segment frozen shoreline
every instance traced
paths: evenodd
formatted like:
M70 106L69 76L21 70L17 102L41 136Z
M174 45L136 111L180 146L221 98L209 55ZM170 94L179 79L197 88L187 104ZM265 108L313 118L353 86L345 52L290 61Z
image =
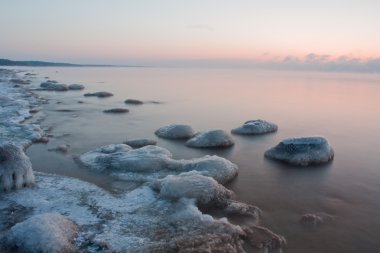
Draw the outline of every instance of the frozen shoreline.
M257 217L251 217L251 223L244 226L234 225L225 218L218 219L201 212L198 207L200 202L197 198L208 194L207 200L211 206L220 201L229 201L231 194L224 194L230 192L211 177L201 175L193 171L174 176L169 173L165 174L161 179L150 178L148 184L144 184L131 192L115 195L105 191L94 185L72 178L41 173L36 173L36 187L0 194L0 237L6 236L9 229L15 224L25 220L37 214L50 213L59 213L72 220L79 226L78 235L75 242L76 250L84 252L158 252L190 252L214 249L223 252L245 252L243 246L244 242L264 251L281 248L285 242L283 238L257 226L259 222ZM29 112L30 106L37 106L43 100L23 86L15 86L9 80L16 77L14 71L1 71L2 79L0 96L2 104L0 117L10 119L6 123L2 120L0 143L11 140L17 144L26 147L34 141L40 140L45 135L38 125L24 124L20 123L31 116ZM242 214L249 212L249 205L231 200L231 207ZM6 220L8 213L14 213L14 219L10 222ZM196 185L201 192L197 195L192 190ZM176 196L173 200L173 193L177 192ZM184 190L183 185L189 188Z

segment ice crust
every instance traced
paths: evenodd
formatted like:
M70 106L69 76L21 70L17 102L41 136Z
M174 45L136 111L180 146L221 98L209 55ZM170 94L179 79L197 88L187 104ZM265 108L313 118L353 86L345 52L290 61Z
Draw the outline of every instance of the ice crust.
M278 127L277 125L271 122L259 119L257 120L251 120L246 122L241 126L231 130L231 133L235 134L246 135L257 135L269 133L277 131Z
M334 152L328 141L323 137L303 137L301 138L294 138L286 139L282 141L276 146L270 149L265 152L265 156L269 158L282 161L288 163L301 166L306 166L316 164L321 164L326 163L332 160L334 156Z
M190 147L199 148L210 148L227 147L231 146L235 143L234 142L231 136L226 132L222 130L209 130L211 131L201 132L197 133L195 136L186 142L186 145Z
M206 156L189 160L176 160L172 158L172 154L168 150L161 147L150 145L137 149L133 149L129 146L125 144L113 144L104 146L80 155L78 159L82 164L92 169L103 171L108 171L123 178L138 181L146 181L155 178L160 178L172 174L177 174L194 170L202 174L213 178L220 183L225 183L232 179L237 175L238 169L236 165L224 158L216 156Z
M5 250L14 250L23 253L35 252L48 253L72 253L76 252L75 246L73 242L76 235L77 229L76 225L71 221L59 214L55 213L46 213L44 214L36 215L23 222L17 224L10 229L4 238Z
M0 191L9 191L12 189L19 189L23 187L30 186L34 185L34 178L31 161L25 154L22 149L18 146L12 143L0 143Z
M180 124L169 124L171 125L164 126L155 131L156 135L162 138L171 139L187 139L191 138L194 134L194 131L192 127L188 125Z

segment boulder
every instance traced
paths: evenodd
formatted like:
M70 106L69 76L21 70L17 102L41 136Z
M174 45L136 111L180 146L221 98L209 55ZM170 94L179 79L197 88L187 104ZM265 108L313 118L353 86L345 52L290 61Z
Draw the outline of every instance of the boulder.
M265 152L265 157L273 159L282 161L290 164L302 166L306 166L316 164L321 164L326 163L332 160L334 156L334 152L328 141L322 137L304 137L302 138L294 138L286 139L282 141L276 146L270 149Z
M8 191L12 189L19 189L23 187L32 186L34 183L34 176L30 159L27 157L22 148L12 143L2 143L0 146L0 191Z
M85 88L84 85L78 84L70 84L69 86L68 84L68 89L71 90L83 90Z
M131 139L126 141L125 140L124 144L128 145L133 148L139 148L150 145L156 145L157 143L157 141L149 139Z
M192 127L188 125L178 124L172 124L160 128L154 132L156 135L162 138L171 139L187 139L191 138L194 134L194 131Z
M56 91L67 91L69 89L67 85L66 84L62 84L58 83L55 81L51 81L47 80L49 81L43 82L40 85L40 86L43 90Z
M115 113L113 114L128 113L129 111L129 110L125 108L111 108L113 109L109 109L102 111L105 113Z
M241 126L231 130L231 133L235 134L246 135L257 135L269 133L274 132L276 132L278 128L276 124L263 120L259 119L257 120L251 120L246 122Z
M197 133L196 135L186 142L186 145L190 147L199 148L214 148L227 147L231 146L235 143L234 142L230 135L224 131L222 130L209 130L211 131L201 132Z
M6 235L4 240L5 248L10 250L10 252L30 252L53 253L72 253L76 252L74 241L77 231L77 226L71 221L59 214L53 213L46 213L44 214L36 215L23 222L17 224L10 229Z
M128 99L124 101L124 103L129 104L135 105L139 105L143 104L143 102L139 100L135 99Z
M83 95L87 97L93 96L101 98L113 96L113 94L109 92L103 91L99 91L101 92L87 93Z

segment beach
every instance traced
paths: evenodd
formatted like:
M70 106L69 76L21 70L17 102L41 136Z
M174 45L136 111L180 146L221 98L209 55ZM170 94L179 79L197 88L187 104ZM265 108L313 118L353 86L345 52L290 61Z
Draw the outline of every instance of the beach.
M37 186L0 194L0 237L5 235L12 226L38 214L58 213L73 221L78 228L73 248L86 252L188 252L212 249L224 252L365 252L377 252L380 210L378 198L380 192L377 148L380 143L379 116L380 104L377 100L380 94L379 78L378 74L360 74L272 71L241 69L120 68L15 68L1 71L1 142L10 141L24 148L32 163ZM294 166L264 158L265 151L287 138L323 135L334 148L334 159L326 164L308 167ZM231 135L234 145L226 148L190 148L184 140L165 139L155 135L155 130L170 124L189 124L195 132L220 129ZM153 153L156 160L144 167L144 171L119 170L114 168L94 169L92 157L118 151L122 154L131 152L137 159L132 167L142 166L139 161L149 161ZM240 136L229 132L247 121L256 119L268 120L278 125L278 131L262 135ZM55 79L59 83L84 85L84 90L53 91L40 89L40 83ZM114 146L137 137L157 141L156 145L133 150L124 146ZM308 227L301 223L302 216L312 214L322 218ZM218 166L225 169L213 174L212 166L204 167L196 164L215 163L210 157L217 156ZM100 90L112 93L110 97L83 96ZM181 185L200 190L200 196L191 191L175 190ZM117 108L128 109L123 113L107 113L103 111ZM6 220L13 209L18 211L10 224ZM18 84L10 79L30 80L30 84ZM110 150L88 153L105 146ZM128 98L142 102L125 103ZM90 158L82 158L87 153Z

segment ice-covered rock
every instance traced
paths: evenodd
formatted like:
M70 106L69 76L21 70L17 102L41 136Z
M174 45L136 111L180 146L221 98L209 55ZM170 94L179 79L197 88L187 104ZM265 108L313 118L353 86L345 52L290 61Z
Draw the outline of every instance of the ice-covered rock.
M94 96L102 98L107 97L113 96L113 94L109 92L103 91L99 91L101 92L87 93L83 95L87 97L92 96Z
M25 154L23 150L18 146L12 143L2 143L0 146L0 191L8 191L12 189L19 189L23 187L30 186L34 184L34 178L31 161Z
M128 99L124 101L124 103L129 104L135 105L139 105L143 104L143 101L135 99Z
M201 132L197 133L196 135L186 142L186 145L190 147L199 148L210 148L227 147L231 146L235 143L234 142L231 136L226 132L222 130L209 130L211 131Z
M67 85L66 84L56 83L58 82L47 80L49 81L42 82L40 85L41 88L45 90L58 91L67 91L69 89Z
M188 125L178 124L172 124L160 128L154 132L156 135L162 138L171 139L187 139L191 138L194 134L194 131L192 127Z
M231 133L235 134L246 135L256 135L269 133L274 132L276 132L278 128L277 125L271 122L259 119L257 120L251 120L246 122L241 126L231 130Z
M133 148L139 148L150 145L156 145L157 143L157 141L150 139L130 139L124 142L124 144L131 146Z
M184 197L188 198L195 199L197 205L207 206L213 204L219 205L221 204L225 205L226 199L230 199L233 195L231 191L227 189L211 177L205 176L196 171L192 171L190 172L182 173L178 175L169 175L162 179L156 180L153 184L152 182L152 187L158 191L161 198L165 198L171 200L177 200Z
M271 250L283 248L286 244L286 240L283 236L275 234L267 228L259 226L253 225L249 225L251 226L244 226L243 229L245 233L246 239L249 244L261 250L263 250L263 252L270 252Z
M128 113L129 111L128 109L124 108L111 108L113 109L109 109L102 111L105 113L113 113L117 114L124 113Z
M238 167L234 164L226 159L216 156L206 156L201 158L197 158L189 160L178 160L172 159L172 154L167 150L163 148L151 145L136 149L132 149L130 146L123 144L112 145L104 146L80 155L78 159L82 164L90 168L102 171L107 170L111 170L114 174L119 175L123 178L130 177L131 180L140 180L144 181L156 178L161 178L171 174L177 174L194 170L199 172L203 175L211 177L220 183L226 183L237 175Z
M265 152L265 156L269 158L286 162L295 165L306 166L314 164L319 164L326 163L332 160L334 156L334 152L332 148L326 139L322 137L304 137L302 138L294 138L286 139L282 141L276 146L270 149Z
M69 86L68 84L68 89L71 90L83 90L85 88L84 85L78 84L70 84Z
M53 253L72 253L76 252L74 241L77 231L76 225L71 221L59 214L55 213L46 213L31 217L25 221L17 224L11 228L4 238L5 249L7 249L11 252L30 252Z

